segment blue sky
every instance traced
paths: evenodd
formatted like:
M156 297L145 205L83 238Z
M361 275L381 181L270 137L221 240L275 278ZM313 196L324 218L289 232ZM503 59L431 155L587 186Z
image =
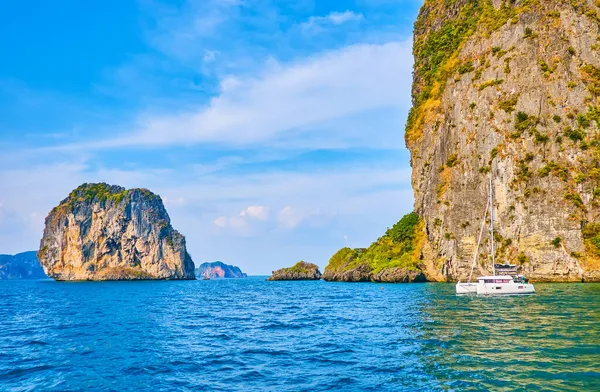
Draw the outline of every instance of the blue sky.
M367 246L412 207L409 159L403 140L403 129L410 102L412 26L421 2L382 0L331 1L218 0L140 1L109 0L98 3L71 0L49 1L0 2L0 203L0 253L14 253L38 248L46 213L80 183L101 181L128 187L146 187L162 196L175 227L187 237L189 250L195 262L218 260L237 265L250 274L264 274L302 259L325 266L329 257L342 246Z

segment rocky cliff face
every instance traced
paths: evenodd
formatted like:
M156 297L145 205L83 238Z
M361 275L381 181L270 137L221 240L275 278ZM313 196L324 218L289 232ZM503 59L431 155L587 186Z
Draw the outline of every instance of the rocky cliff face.
M14 255L0 255L0 280L5 279L42 279L47 278L36 256L36 251L28 251L30 252L25 252Z
M219 261L215 261L217 262L203 263L195 270L195 274L197 278L201 278L207 275L212 279L231 278L244 278L248 276L241 271L239 267L225 264Z
M493 209L497 222L497 260L516 263L522 271L535 281L600 281L600 63L599 9L593 1L541 1L426 0L415 23L413 104L406 127L406 143L411 153L412 179L415 196L415 210L423 220L423 231L426 237L420 254L429 280L458 280L468 275L475 249L477 232L487 201L489 176L493 174L493 189L496 200ZM491 273L490 238L485 238L475 273Z
M322 274L319 270L317 265L300 261L293 266L288 268L283 268L272 272L272 276L266 279L270 281L301 280L320 280Z
M137 189L127 190L121 187L104 184L84 184L73 191L70 195L51 211L47 218L43 236L38 253L38 257L47 275L57 280L122 280L145 279L194 279L194 264L187 251L184 237L172 228L169 217L159 196L145 189Z

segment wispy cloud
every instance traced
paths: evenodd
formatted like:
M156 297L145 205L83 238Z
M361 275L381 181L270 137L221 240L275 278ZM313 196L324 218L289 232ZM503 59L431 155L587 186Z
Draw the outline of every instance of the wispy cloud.
M343 12L333 12L325 16L311 16L306 23L301 24L301 29L306 33L316 33L324 31L327 26L337 26L349 22L363 20L363 14L347 10Z
M277 141L279 145L299 142L300 138L308 137L318 128L318 142L328 138L332 142L351 142L355 145L366 146L378 144L378 140L361 131L362 137L353 141L347 130L331 127L324 129L318 126L331 121L383 108L392 108L398 112L406 112L410 104L411 41L373 45L356 45L287 64L271 62L257 75L250 77L228 77L221 80L220 94L211 99L209 103L196 109L172 115L160 115L145 113L136 120L137 132L108 140L99 140L92 143L60 146L59 149L91 149L127 146L158 146L201 143L216 143L238 146ZM316 144L315 148L327 147Z

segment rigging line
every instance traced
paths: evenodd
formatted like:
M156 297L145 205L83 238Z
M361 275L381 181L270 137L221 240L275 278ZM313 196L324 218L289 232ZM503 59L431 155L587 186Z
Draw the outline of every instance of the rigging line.
M478 240L475 251L472 265L470 273L468 280L468 283L470 283L474 269L476 262L479 248L483 233L485 226L487 214L490 206L490 202L488 197L488 203L487 201L486 207L479 234Z

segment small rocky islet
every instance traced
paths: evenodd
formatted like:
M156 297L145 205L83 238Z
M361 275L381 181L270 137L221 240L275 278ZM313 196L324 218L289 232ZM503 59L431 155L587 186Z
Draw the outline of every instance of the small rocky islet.
M50 212L45 221L44 231L37 256L46 274L56 280L144 280L148 279L173 280L186 280L195 279L193 262L186 249L185 238L171 226L170 219L160 197L146 189L126 189L122 187L101 183L97 184L83 184L71 192L69 196Z
M283 268L273 271L272 275L266 280L270 281L289 281L312 280L320 280L322 275L317 265L303 261L299 261L299 262L292 266L293 267Z

